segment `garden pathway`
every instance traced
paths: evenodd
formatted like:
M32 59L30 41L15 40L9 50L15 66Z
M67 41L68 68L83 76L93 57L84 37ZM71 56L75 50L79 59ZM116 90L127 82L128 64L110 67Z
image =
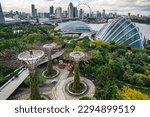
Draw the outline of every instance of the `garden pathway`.
M15 78L13 77L1 87L0 88L0 100L5 100L19 87L22 82L26 79L29 74L29 72L27 68L23 68L19 74L18 73L18 77ZM61 51L59 51L52 55L52 59L54 59L62 55L64 52L62 49ZM48 61L47 57L39 63L39 65L44 63Z
M66 79L67 79L70 72L66 69L65 68L62 72L61 77L60 75L60 79L59 79L57 84L53 90L53 95L54 95L56 100L65 100L66 99L64 93L62 89L65 83Z

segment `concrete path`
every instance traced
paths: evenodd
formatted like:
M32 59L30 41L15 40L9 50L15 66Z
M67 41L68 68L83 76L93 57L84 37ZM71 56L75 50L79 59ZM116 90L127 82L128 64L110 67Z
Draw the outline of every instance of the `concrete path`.
M21 74L18 75L18 77L13 79L14 78L10 79L7 83L9 83L4 85L8 85L4 87L0 92L0 100L4 100L8 98L18 87L18 83L20 85L27 77L29 74L29 73L28 69L24 69Z
M18 77L16 78L13 77L2 86L0 88L0 100L5 100L19 87L22 82L26 79L29 74L29 73L28 69L25 69L23 68L18 75ZM59 51L52 55L52 59L54 59L62 55L64 52L62 49L61 51ZM46 58L40 62L39 65L44 63L48 61L48 59Z
M60 57L62 54L63 56L64 50L60 50L62 51L59 51L52 55L52 59L54 59ZM40 65L47 62L48 60L47 56L46 58L45 56L44 60L40 61L38 65Z
M55 87L54 92L56 100L66 100L63 90L63 87L65 83L66 79L67 79L70 72L68 70L64 69L62 72L62 73L58 82L56 86Z

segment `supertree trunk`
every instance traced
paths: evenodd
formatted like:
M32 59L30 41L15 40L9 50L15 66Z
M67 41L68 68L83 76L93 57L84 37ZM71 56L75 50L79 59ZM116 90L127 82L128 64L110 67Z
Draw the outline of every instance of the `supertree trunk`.
M46 76L48 76L52 75L54 71L53 68L52 58L50 54L48 57L47 70Z
M79 65L79 64L76 63L74 67L74 76L73 89L75 90L79 90L81 88L80 79Z
M35 69L30 69L30 99L33 100L40 100L41 99L39 91L39 84L37 78L35 76Z

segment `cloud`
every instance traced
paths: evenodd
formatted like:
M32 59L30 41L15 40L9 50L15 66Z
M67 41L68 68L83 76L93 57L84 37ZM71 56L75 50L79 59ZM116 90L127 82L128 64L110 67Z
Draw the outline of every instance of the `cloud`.
M44 0L47 1L56 1L54 0Z
M102 11L102 9L106 9L106 12L114 12L114 11L119 13L123 13L128 14L126 13L130 12L134 14L140 13L141 14L149 15L150 9L150 0L1 0L2 6L4 11L8 11L12 10L16 11L16 10L20 11L31 12L31 4L35 4L35 5L39 12L48 12L49 10L49 6L53 5L55 8L59 6L66 10L68 6L69 2L71 2L76 6L80 3L85 3L89 5L93 11L98 11L96 10ZM79 6L86 9L88 8L85 6Z

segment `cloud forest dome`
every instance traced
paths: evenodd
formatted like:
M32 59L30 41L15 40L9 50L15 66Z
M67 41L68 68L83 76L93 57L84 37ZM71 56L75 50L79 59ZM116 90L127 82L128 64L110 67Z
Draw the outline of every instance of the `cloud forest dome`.
M124 17L121 17L114 19L103 26L97 33L95 37L100 40L105 41L103 42L115 41L116 43L116 44L120 45L124 45L129 46L135 48L144 48L143 46L142 37L138 27L132 22L131 21L131 20L123 18Z
M60 29L62 31L66 33L82 33L91 32L91 27L87 24L85 22L79 21L70 21L68 22L59 24L59 26L55 28L58 30Z

